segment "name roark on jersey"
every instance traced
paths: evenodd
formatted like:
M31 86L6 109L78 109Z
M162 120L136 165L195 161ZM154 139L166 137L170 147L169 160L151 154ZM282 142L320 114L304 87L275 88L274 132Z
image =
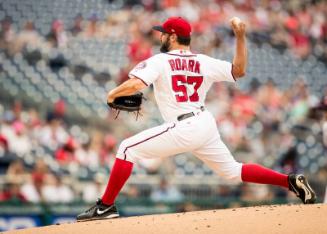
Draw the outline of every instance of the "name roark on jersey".
M172 71L180 71L180 70L184 71L188 71L200 74L200 64L198 61L191 59L175 58L177 59L169 59L168 61L170 65Z

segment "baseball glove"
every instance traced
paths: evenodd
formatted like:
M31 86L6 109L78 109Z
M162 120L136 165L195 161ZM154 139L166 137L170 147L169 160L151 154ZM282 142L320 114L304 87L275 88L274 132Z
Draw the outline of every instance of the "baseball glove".
M115 118L116 119L121 111L133 112L136 113L137 117L138 117L140 109L141 109L142 101L144 99L143 95L144 94L140 92L133 95L127 96L123 96L115 98L113 102L109 103L107 101L107 105L111 108L118 111L118 112Z

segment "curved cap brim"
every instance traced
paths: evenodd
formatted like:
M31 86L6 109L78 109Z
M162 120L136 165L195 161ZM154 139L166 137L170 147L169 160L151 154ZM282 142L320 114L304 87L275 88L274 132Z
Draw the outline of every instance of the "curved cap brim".
M165 33L166 33L166 32L163 27L159 25L160 26L153 26L152 29L158 31Z

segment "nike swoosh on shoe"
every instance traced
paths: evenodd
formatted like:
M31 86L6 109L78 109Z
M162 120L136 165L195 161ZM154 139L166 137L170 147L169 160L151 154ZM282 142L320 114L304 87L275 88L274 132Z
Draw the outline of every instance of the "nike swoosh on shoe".
M112 208L112 206L108 207L107 209L101 210L98 208L96 211L97 214L100 215L104 214L106 212Z
M296 186L293 186L290 182L290 184L292 187L297 196L299 196L300 195L298 191L295 187Z
M304 185L303 190L304 188L306 195L309 197L305 200L309 199L313 198L312 197L311 193L308 188L307 189Z

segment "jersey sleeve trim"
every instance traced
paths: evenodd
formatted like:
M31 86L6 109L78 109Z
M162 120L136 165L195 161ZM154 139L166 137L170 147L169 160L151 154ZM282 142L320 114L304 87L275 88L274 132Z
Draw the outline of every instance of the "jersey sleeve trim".
M131 73L129 74L133 76L132 78L135 78L140 80L147 86L149 86L149 84L148 84L141 78Z

